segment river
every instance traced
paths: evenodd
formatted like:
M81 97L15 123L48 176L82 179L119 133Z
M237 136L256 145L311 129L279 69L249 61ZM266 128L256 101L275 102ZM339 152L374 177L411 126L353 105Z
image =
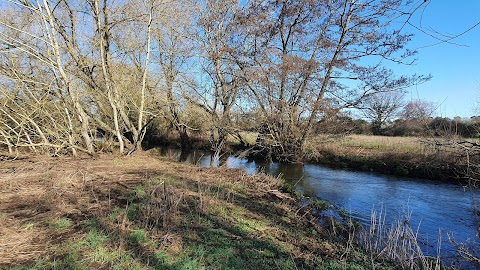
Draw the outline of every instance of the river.
M448 239L448 234L458 242L467 243L480 254L479 236L480 230L480 191L456 184L437 181L399 177L375 173L359 172L335 169L316 164L291 164L273 163L229 157L224 162L228 168L241 168L251 175L261 171L276 176L281 175L285 180L294 182L297 190L309 197L317 197L327 201L332 204L338 209L344 209L351 217L365 225L369 226L371 213L375 209L378 213L382 208L386 213L386 222L390 223L409 215L411 227L419 230L419 238L422 243L422 249L425 254L431 256L437 256L439 231L441 236L440 255L447 264L456 264L462 268L471 268L458 262L455 249ZM206 167L219 165L219 161L213 159L209 153L201 151L194 151L184 154L177 150L170 149L161 152L180 161Z

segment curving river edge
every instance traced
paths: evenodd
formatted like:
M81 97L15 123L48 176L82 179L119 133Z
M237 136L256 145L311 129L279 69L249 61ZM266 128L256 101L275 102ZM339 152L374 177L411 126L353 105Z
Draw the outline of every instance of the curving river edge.
M298 191L309 197L317 197L345 210L350 216L364 225L369 226L372 209L380 212L380 208L386 215L386 223L390 224L409 215L410 227L418 230L423 252L428 256L437 256L439 246L441 260L448 265L454 265L463 269L471 267L461 262L456 254L456 249L450 242L449 237L460 243L467 243L475 248L479 249L480 219L480 191L459 185L428 180L391 176L374 173L356 172L338 169L332 169L318 164L293 164L271 163L249 159L241 159L234 157L228 157L222 161L228 168L240 168L251 174L263 172L276 176L282 176L285 180L294 183ZM195 150L188 153L183 153L177 149L161 149L160 154L174 158L181 162L189 163L204 167L216 166L220 164L219 159L214 159L210 153L203 151Z

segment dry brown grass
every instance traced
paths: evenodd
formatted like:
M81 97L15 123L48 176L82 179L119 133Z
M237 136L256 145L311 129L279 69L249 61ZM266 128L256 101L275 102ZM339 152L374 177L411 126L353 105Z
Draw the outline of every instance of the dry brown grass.
M18 218L3 216L0 220L0 265L6 265L30 260L30 259L42 256L46 251L45 244L47 240L47 237L44 231L35 227L31 228L22 226Z
M382 207L379 212L372 210L371 217L371 222L368 230L361 230L359 235L360 237L359 241L366 250L370 251L372 255L375 254L380 257L386 257L398 262L402 269L442 270L440 258L440 246L437 247L437 257L428 257L422 251L418 237L418 228L412 228L409 221L411 220L411 213L404 213L403 217L394 222L389 226L386 222L386 213ZM441 234L439 231L439 243Z
M360 250L349 248L347 253L342 243L325 240L327 236L309 207L301 206L289 195L279 191L279 180L265 175L246 175L242 170L219 168L201 168L140 152L130 157L107 155L86 159L36 157L24 159L0 162L0 267L27 267L40 263L39 269L63 269L78 263L79 268L118 269L182 269L178 263L189 262L199 266L187 269L217 269L229 262L231 269L325 269L364 269L374 265L390 265L382 259L372 261Z
M315 148L324 150L328 150L337 153L353 153L357 155L376 155L388 153L405 154L428 155L436 151L428 139L420 137L394 137L365 135L348 135L350 136L338 137L318 136L312 139L306 146L307 150Z
M310 140L306 145L306 150L318 149L325 150L341 154L372 155L370 156L389 154L405 154L415 156L450 155L455 149L451 147L452 144L461 141L465 141L479 143L479 139L465 139L453 137L452 138L428 137L397 137L385 136L363 135L333 136L319 135Z
M201 183L207 190L209 183L235 188L236 183L240 182L254 193L265 192L275 188L271 178L264 176L257 176L245 175L241 170L226 170L222 168L201 168L178 163L152 156L146 153L138 153L131 157L123 157L108 155L85 159L36 157L24 159L4 161L0 162L0 265L16 265L32 261L47 254L52 243L66 241L75 235L56 230L51 225L60 218L80 219L106 208L110 201L104 198L110 196L110 190L119 186L130 186L144 181L153 176L166 175L182 179L188 175L189 181L196 181Z
M52 230L50 225L54 219L63 216L69 216L81 214L96 206L83 195L87 179L94 179L93 174L86 177L85 173L88 169L84 165L80 165L81 161L76 161L68 159L37 158L25 160L4 161L0 163L0 213L1 217L0 242L0 265L22 263L44 255L47 251L48 243L54 240L58 235Z

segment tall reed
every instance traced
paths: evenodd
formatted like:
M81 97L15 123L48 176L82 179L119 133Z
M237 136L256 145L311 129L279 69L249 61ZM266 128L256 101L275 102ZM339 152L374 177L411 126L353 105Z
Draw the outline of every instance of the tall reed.
M374 254L379 257L384 257L392 260L400 264L403 269L408 269L437 270L441 269L440 254L440 238L438 242L437 252L438 256L434 258L425 255L420 246L418 228L415 230L410 226L411 213L404 213L401 219L394 222L389 226L386 222L386 212L382 206L379 213L373 208L371 215L370 228L362 230L359 234L359 241L362 246L373 255ZM442 236L439 232L439 238Z

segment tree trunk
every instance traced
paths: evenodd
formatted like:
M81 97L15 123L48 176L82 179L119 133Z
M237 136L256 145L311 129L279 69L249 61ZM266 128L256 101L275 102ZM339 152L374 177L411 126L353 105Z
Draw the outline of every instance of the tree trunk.
M376 119L372 122L371 127L371 128L373 135L381 135L382 133L382 121L380 119Z
M101 17L99 2L98 0L94 1L94 11L96 18L97 30L100 34L99 41L100 41L99 45L100 49L101 61L102 70L105 82L108 100L112 109L114 126L115 128L115 134L119 143L119 151L122 155L124 152L124 143L122 133L120 129L118 111L117 101L114 96L112 89L111 74L110 74L108 58L108 38L106 30L106 25L102 25L100 15Z
M59 44L57 38L57 30L53 15L49 5L47 1L43 0L45 10L47 15L43 17L45 24L50 26L51 33L47 32L48 37L52 44L53 50L55 55L57 68L64 82L67 91L72 102L78 117L81 123L81 134L84 140L87 150L89 154L93 154L94 150L93 143L89 133L89 126L87 114L85 113L84 109L80 103L78 98L72 89L70 80L65 71L63 65Z
M182 152L185 151L187 152L191 150L192 148L192 144L189 135L188 135L186 127L185 128L184 126L179 129L180 140Z
M142 84L141 89L140 102L137 125L137 135L134 139L134 145L135 143L134 149L142 149L142 143L145 132L144 125L144 116L145 100L147 83L148 73L148 67L150 62L151 46L151 28L153 20L153 3L152 3L149 10L149 18L147 24L147 44L145 60L145 65L142 77Z

